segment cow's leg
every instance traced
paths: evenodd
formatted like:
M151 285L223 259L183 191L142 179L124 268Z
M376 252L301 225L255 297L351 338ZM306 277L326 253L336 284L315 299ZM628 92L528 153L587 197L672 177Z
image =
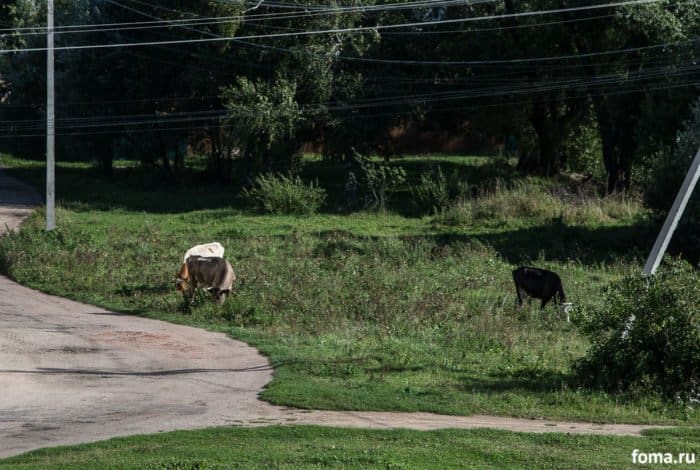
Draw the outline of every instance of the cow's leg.
M229 291L220 291L218 294L218 301L219 305L223 305L226 299L228 292Z
M194 305L195 301L194 295L195 293L196 285L195 281L192 281L189 285L187 292L187 293L189 300L190 305Z
M544 309L547 303L551 300L552 296L550 295L551 296L546 296L542 298L541 306L540 309Z
M515 284L516 288L516 293L518 305L521 307L523 306L523 298L525 295L525 294L518 285L517 283Z

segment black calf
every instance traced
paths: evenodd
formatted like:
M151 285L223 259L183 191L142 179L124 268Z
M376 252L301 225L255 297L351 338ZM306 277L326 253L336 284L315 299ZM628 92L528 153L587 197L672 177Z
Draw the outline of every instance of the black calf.
M542 269L522 266L512 272L519 304L522 305L525 296L541 299L541 308L544 308L549 301L553 298L557 304L566 304L566 299L560 277L554 272Z

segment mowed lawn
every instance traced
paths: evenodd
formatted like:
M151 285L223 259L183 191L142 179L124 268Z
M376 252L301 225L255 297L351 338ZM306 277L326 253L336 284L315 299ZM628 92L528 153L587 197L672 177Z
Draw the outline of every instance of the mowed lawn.
M317 409L424 411L451 414L493 414L520 417L634 423L658 423L697 426L700 422L699 408L665 400L641 391L615 395L580 387L571 366L586 353L588 342L577 330L587 310L602 304L604 286L628 272L637 272L655 236L638 201L571 197L571 182L521 179L505 162L457 157L439 162L463 173L468 180L483 184L496 177L518 185L479 195L469 208L469 215L448 223L433 214L414 211L408 190L400 191L386 212L341 213L333 204L341 197L335 185L328 186L330 203L320 214L306 217L261 215L239 195L225 186L190 184L203 176L190 169L181 183L163 184L157 178L132 166L118 168L114 180L101 178L85 164L60 164L57 171L58 231L45 233L42 210L25 222L21 233L0 238L0 268L22 283L41 290L121 311L225 332L260 348L275 366L274 378L261 397L275 404ZM185 250L194 244L219 240L239 277L234 294L220 307L202 295L190 309L174 289L174 278ZM533 264L559 271L570 299L577 305L569 324L551 307L542 312L535 301L523 310L516 308L511 271L520 264ZM42 164L2 157L0 164L14 168L10 172L41 187ZM415 158L397 162L414 178L429 162ZM310 162L306 170L313 177L325 170L321 162ZM540 195L566 193L554 200Z
M449 430L425 432L403 430L381 431L352 430L305 426L277 426L256 429L236 428L222 428L113 439L94 444L40 450L0 461L0 467L10 469L42 470L48 468L75 469L97 468L101 469L120 468L199 470L233 468L426 468L591 469L609 469L634 468L632 454L635 449L642 453L668 453L677 459L681 453L700 455L700 431L691 429L647 432L645 437L624 437L567 435L558 433L530 434L485 430ZM646 464L642 468L666 468L670 466ZM694 468L694 465L679 465L678 468Z

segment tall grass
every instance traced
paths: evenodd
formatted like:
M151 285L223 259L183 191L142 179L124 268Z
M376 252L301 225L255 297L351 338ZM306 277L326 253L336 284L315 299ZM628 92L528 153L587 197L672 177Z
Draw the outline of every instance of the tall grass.
M453 170L449 175L446 176L439 164L436 169L428 173L424 173L420 175L420 181L415 185L411 187L411 192L414 203L419 209L431 210L437 213L442 211L449 207L452 202L458 199L463 198L469 194L469 186L465 177L461 176L457 170Z
M503 225L525 220L531 223L538 223L555 219L565 224L574 226L609 224L624 221L629 222L641 216L645 211L638 196L621 194L604 197L589 193L572 191L564 188L551 189L544 186L518 182L508 185L499 180L489 187L483 188L470 197L457 200L435 218L437 222L451 226L485 224Z

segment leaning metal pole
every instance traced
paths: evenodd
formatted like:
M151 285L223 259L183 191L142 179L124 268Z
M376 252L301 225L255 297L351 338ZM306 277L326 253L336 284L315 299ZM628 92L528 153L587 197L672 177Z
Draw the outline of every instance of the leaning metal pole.
M47 5L47 112L46 159L46 228L48 232L55 228L55 117L54 74L54 4L53 0L48 0Z
M700 147L677 195L670 211L657 238L650 254L645 264L643 271L644 275L653 275L664 255L671 238L683 213L689 199L692 194L700 175Z

